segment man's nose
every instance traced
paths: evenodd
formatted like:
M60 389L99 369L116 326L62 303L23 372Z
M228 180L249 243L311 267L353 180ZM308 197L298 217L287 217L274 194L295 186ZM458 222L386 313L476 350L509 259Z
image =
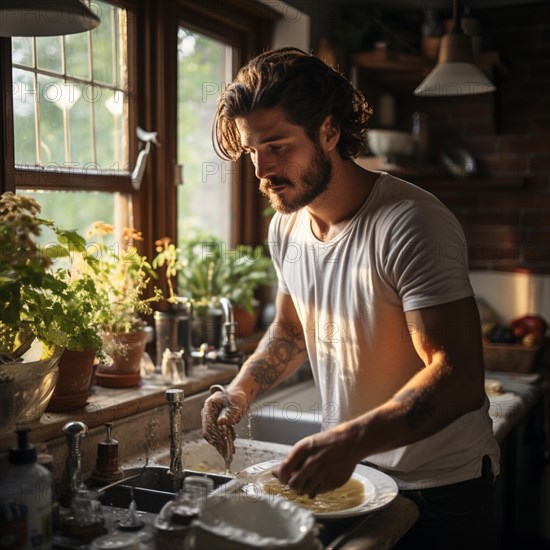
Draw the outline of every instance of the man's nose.
M256 154L254 161L255 170L255 174L257 178L262 179L268 178L276 174L276 163L266 155Z

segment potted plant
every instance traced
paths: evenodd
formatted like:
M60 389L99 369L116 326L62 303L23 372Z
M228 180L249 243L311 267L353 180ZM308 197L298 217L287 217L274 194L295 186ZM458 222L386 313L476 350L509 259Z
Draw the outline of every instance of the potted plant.
M57 264L70 257L73 252L83 250L86 241L75 232L62 230L51 221L41 218L39 204L28 196L19 196L9 192L0 195L0 303L0 371L14 379L16 424L39 420L52 395L59 375L58 363L64 349L82 349L91 345L96 351L102 347L96 328L86 313L93 302L94 290L90 285L71 283L65 270L55 268ZM46 246L41 246L37 240L45 229L50 231L55 241Z
M48 404L46 411L57 412L81 408L87 404L90 395L97 360L104 358L103 347L103 341L100 335L99 317L104 305L104 297L97 289L93 280L89 275L76 273L73 264L73 269L63 269L56 272L67 284L68 291L65 305L78 320L67 340L67 344L58 364L59 376L51 399ZM82 238L80 249L75 252L76 256L81 255L84 259L87 253L81 248L86 244Z
M110 358L97 369L96 382L101 385L113 387L127 387L138 385L141 379L140 366L147 340L146 323L141 316L152 313L151 303L162 300L162 291L155 286L152 295L147 295L146 290L151 280L158 277L145 256L138 252L135 243L142 240L141 233L132 228L125 228L119 247L116 243L110 247L105 240L105 236L112 234L114 229L112 225L99 221L94 223L88 234L88 256L82 266L82 271L93 279L96 287L103 296L105 307L101 310L98 320L101 328L105 354Z
M208 233L198 233L182 242L178 249L166 239L157 242L157 255L152 264L157 267L166 266L167 279L177 278L179 294L190 299L193 306L195 330L194 344L197 346L204 341L214 345L219 345L219 331L215 327L221 323L217 320L221 314L219 307L219 297L226 297L231 301L236 317L240 324L239 336L243 336L256 326L259 310L255 295L256 290L263 285L270 286L275 280L271 259L265 255L261 246L238 245L233 249L229 248L225 241ZM173 283L169 282L169 288L173 288Z

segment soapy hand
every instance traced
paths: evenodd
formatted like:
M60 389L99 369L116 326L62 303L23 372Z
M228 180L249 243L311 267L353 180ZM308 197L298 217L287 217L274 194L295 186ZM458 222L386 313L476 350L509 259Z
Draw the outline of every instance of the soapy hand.
M306 437L296 443L287 456L272 472L279 481L299 493L314 498L317 494L333 490L342 485L350 478L356 465L362 457L355 445L353 434L337 428Z
M236 436L234 425L240 421L248 408L248 401L244 392L239 390L227 390L217 384L210 388L212 395L205 401L202 411L202 434L206 441L216 448L216 449L224 459L226 470L229 470L235 450L234 443Z

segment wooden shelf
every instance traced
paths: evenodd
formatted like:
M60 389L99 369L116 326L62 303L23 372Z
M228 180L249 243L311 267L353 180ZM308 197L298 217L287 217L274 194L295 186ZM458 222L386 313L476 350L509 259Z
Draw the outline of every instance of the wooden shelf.
M381 49L370 51L357 53L352 55L352 64L358 67L376 71L407 73L427 73L437 64L432 60L419 56L392 52L392 51ZM494 67L506 73L509 72L501 60L499 52L495 51L487 51L479 53L475 58L475 62L482 70L489 70Z
M493 189L518 188L523 186L525 182L523 178L498 178L496 179L488 177L456 178L443 177L439 178L431 177L420 177L416 178L411 178L411 181L420 187L429 190L458 189Z
M395 176L406 180L428 190L461 189L490 189L519 188L525 184L525 178L503 177L496 178L475 176L466 178L454 178L442 167L435 165L415 163L411 161L402 165L385 163L382 157L367 156L358 158L354 161L365 169L387 172Z
M352 55L352 64L358 67L363 68L380 71L384 71L411 72L416 73L424 71L428 71L433 67L433 63L429 60L420 56L397 53L382 49L357 53Z

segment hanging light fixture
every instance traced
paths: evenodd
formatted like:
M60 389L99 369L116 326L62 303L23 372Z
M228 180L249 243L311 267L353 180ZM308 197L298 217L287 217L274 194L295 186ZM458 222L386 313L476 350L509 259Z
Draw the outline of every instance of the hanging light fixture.
M17 36L53 36L77 33L91 30L100 24L100 19L86 6L79 0L0 0L0 36L8 37Z
M464 33L461 26L461 17L458 5L458 0L453 0L453 26L450 32L443 36L439 53L438 62L435 67L414 91L414 95L421 96L450 96L473 95L493 92L496 88L486 76L473 62L473 50L470 36Z

